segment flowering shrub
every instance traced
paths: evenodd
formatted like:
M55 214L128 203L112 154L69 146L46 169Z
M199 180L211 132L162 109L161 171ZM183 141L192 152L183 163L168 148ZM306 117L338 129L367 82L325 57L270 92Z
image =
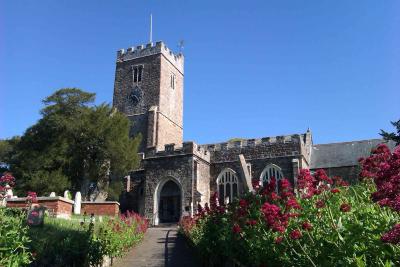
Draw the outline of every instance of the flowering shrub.
M7 172L0 177L0 202L5 198L8 196L6 194L8 189L12 189L15 185L15 179L12 175L11 173Z
M376 186L376 191L372 193L372 200L376 202L381 206L390 208L395 212L400 213L400 146L394 149L393 154L385 144L382 144L372 151L371 155L367 158L362 158L358 161L362 164L362 170L359 176L363 179L369 178L373 180ZM382 236L382 241L389 243L400 245L400 224L396 224L391 230Z
M52 218L46 218L43 228L30 228L30 234L32 241L30 248L35 255L35 259L31 266L96 266L102 263L104 256L108 256L112 258L121 256L131 247L140 241L147 229L148 223L144 218L134 213L128 213L114 218L105 218L102 222L83 219L84 221L56 219Z
M380 236L384 229L398 220L398 216L386 209L382 210L379 206L370 201L369 196L374 189L373 183L365 183L350 187L338 177L328 177L323 170L316 171L312 176L308 170L301 170L298 180L298 191L296 196L288 180L284 179L279 182L279 193L275 192L276 182L274 178L264 187L259 186L255 192L246 194L242 199L235 201L228 206L218 205L215 194L211 200L210 208L206 207L199 212L193 219L185 218L181 223L182 232L187 235L193 244L208 262L212 266L220 266L230 258L246 266L363 266L396 265L400 264L400 248L380 241ZM393 234L387 238L392 238Z

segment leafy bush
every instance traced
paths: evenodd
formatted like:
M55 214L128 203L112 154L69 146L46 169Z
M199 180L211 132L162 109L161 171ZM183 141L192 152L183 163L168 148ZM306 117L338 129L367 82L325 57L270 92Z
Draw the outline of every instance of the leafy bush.
M28 236L28 228L25 223L26 215L23 211L18 209L0 208L0 266L10 266L14 267L21 266L25 266L31 262L31 254L29 251L28 247L30 240Z
M279 183L279 193L275 192L276 184L273 178L265 187L256 188L256 192L247 194L241 199L234 202L228 206L218 205L217 195L213 196L210 207L200 208L195 218L186 218L181 221L181 229L207 261L209 266L220 266L229 259L237 261L246 266L386 266L400 265L400 247L383 243L380 239L381 233L399 219L398 215L380 207L370 200L370 195L376 188L371 182L349 187L338 178L331 179L321 170L312 175L306 170L302 170L298 182L298 192L295 194L286 178Z
M111 218L105 218L101 223L98 219L95 223L91 223L91 219L82 217L82 220L67 220L50 218L46 218L44 226L40 228L30 228L30 235L32 239L31 248L35 256L35 260L31 266L89 266L101 264L104 256L115 257L120 257L131 247L141 240L147 228L147 221L138 215L133 213L128 213L119 217Z

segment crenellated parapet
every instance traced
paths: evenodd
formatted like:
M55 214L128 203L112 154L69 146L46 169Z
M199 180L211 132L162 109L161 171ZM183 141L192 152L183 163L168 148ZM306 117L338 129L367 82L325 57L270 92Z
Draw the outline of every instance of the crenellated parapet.
M164 149L162 150L157 150L156 147L152 147L148 148L145 154L145 158L164 157L169 156L190 155L188 154L194 155L208 162L210 161L210 152L205 148L191 141L187 141L189 142L184 142L180 147L176 147L176 145L172 143L173 144L168 144L164 145Z
M298 134L291 135L280 136L270 137L266 137L255 139L245 139L232 141L213 144L209 144L201 145L200 146L210 151L221 151L233 149L255 147L263 146L267 146L283 144L297 144L301 142L301 136Z
M121 49L117 51L117 62L122 62L153 55L160 54L164 55L166 59L170 61L183 75L184 71L184 57L182 53L176 54L161 41L155 43L149 43L145 45L141 45L133 47L126 49Z

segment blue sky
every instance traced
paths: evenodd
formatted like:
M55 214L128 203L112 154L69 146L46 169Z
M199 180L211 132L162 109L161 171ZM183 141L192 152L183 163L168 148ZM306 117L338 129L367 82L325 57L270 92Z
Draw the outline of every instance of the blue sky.
M184 139L202 143L218 142L234 137L252 138L305 132L309 126L313 133L314 143L322 143L376 138L380 128L392 130L389 121L400 119L400 1L378 1L374 0L346 1L303 0L283 1L56 1L6 1L0 0L0 139L20 134L40 118L41 100L57 89L64 87L78 87L97 94L97 103L112 102L116 50L148 42L149 14L153 13L153 39L165 41L170 48L177 49L178 40L185 39Z

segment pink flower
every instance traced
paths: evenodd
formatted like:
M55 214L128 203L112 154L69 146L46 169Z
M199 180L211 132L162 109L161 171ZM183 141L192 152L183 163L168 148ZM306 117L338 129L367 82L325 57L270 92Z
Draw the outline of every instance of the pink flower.
M248 204L246 200L244 199L240 199L239 204L241 208L247 208Z
M275 244L278 244L282 243L283 239L283 237L281 236L277 237L275 240Z
M400 244L400 224L396 224L393 228L382 236L381 239L384 243L388 243L395 244L395 245Z
M301 206L300 205L295 198L290 198L292 199L288 199L286 203L286 208L289 209L293 208L294 209L301 209Z
M317 200L319 201L316 201L316 208L321 208L325 207L325 202L321 200Z
M335 188L331 190L331 193L337 194L335 193L340 193L340 190L337 188Z
M237 234L241 232L242 231L241 227L237 224L235 224L232 229L233 233Z
M349 204L345 203L343 203L342 205L341 203L340 210L340 211L345 212L349 212L351 210L351 206Z
M302 228L303 230L307 230L308 231L312 229L312 225L307 221L306 221L302 223Z
M300 230L297 229L293 230L290 234L290 238L294 240L300 239L302 236L302 234Z

